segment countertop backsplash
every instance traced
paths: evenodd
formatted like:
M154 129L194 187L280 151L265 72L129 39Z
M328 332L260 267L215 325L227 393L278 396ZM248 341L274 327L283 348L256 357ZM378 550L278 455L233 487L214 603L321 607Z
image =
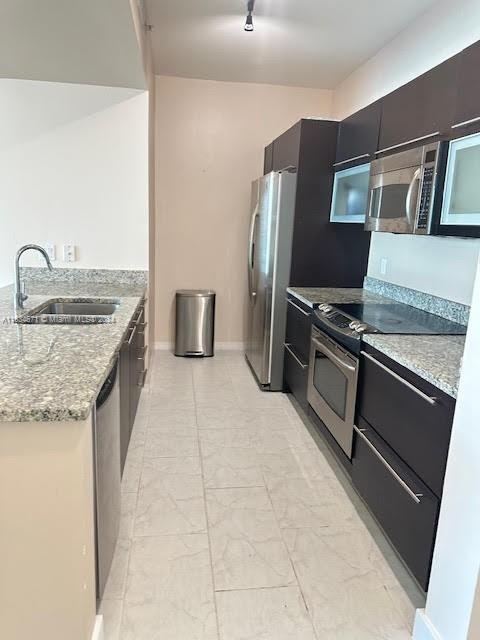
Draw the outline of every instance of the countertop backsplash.
M470 310L469 306L405 287L374 278L370 276L366 276L364 280L364 289L425 311L445 318L463 325L468 325Z
M66 268L60 268L54 267L52 271L45 267L21 267L21 277L27 281L33 281L36 283L46 283L50 284L58 282L64 283L69 282L73 284L85 284L89 283L126 285L139 286L146 286L148 282L148 270L102 269Z

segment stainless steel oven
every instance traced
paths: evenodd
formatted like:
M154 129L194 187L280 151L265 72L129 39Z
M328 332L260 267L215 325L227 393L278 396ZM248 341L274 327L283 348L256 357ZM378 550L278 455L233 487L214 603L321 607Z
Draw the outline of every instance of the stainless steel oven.
M441 195L442 186L437 178L448 148L445 142L436 142L380 158L371 163L368 206L365 226L366 230L398 233L421 234L429 234L431 230L434 203Z
M347 456L351 459L359 360L352 354L344 349L316 327L312 327L308 388L308 401L312 408L334 437Z

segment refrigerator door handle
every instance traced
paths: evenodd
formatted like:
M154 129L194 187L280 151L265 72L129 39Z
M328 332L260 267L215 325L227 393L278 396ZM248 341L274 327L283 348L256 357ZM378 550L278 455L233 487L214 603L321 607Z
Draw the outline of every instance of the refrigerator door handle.
M248 279L249 295L252 300L255 298L256 294L253 290L253 282L254 260L254 236L256 223L256 219L258 215L258 203L253 212L250 224L249 238L248 251Z

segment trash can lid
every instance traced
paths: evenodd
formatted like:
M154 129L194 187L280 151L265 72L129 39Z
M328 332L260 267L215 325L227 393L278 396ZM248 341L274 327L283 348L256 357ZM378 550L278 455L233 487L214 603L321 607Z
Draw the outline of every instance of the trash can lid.
M204 290L186 289L181 290L177 290L176 293L177 296L200 297L208 297L215 296L215 292L211 290Z

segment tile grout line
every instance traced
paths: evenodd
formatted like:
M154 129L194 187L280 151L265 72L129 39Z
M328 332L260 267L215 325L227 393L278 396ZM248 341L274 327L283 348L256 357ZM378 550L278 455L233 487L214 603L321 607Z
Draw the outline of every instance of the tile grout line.
M194 371L192 366L191 368L191 377L193 389L194 405L196 423L197 443L199 453L202 487L205 513L206 533L207 537L210 565L210 572L212 584L212 592L217 632L217 638L220 640L220 627L216 594L212 550L210 531L208 517L206 492L203 459L198 424L198 412L196 392Z
M273 502L268 485L265 473L263 469L263 465L261 465L261 470L264 481L267 494L280 535L280 537L287 553L297 585L309 619L314 637L320 640L318 636L310 610L300 581L289 549L285 541L283 533L274 508Z
M143 472L143 467L145 444L146 434L143 442L141 458L141 469L138 481L136 495L133 519L132 527L129 538L129 546L127 564L125 574L125 580L122 599L120 621L118 633L118 640L122 640L124 621L125 604L126 598L127 584L130 570L130 566L132 547L135 536L134 535L136 515L139 495L141 476ZM147 411L146 420L148 425L148 413ZM134 423L133 432L135 429L135 420ZM145 424L145 432L147 428ZM128 493L135 493L133 492L125 492ZM151 391L149 387L148 392ZM127 451L127 457L128 455L128 449Z

